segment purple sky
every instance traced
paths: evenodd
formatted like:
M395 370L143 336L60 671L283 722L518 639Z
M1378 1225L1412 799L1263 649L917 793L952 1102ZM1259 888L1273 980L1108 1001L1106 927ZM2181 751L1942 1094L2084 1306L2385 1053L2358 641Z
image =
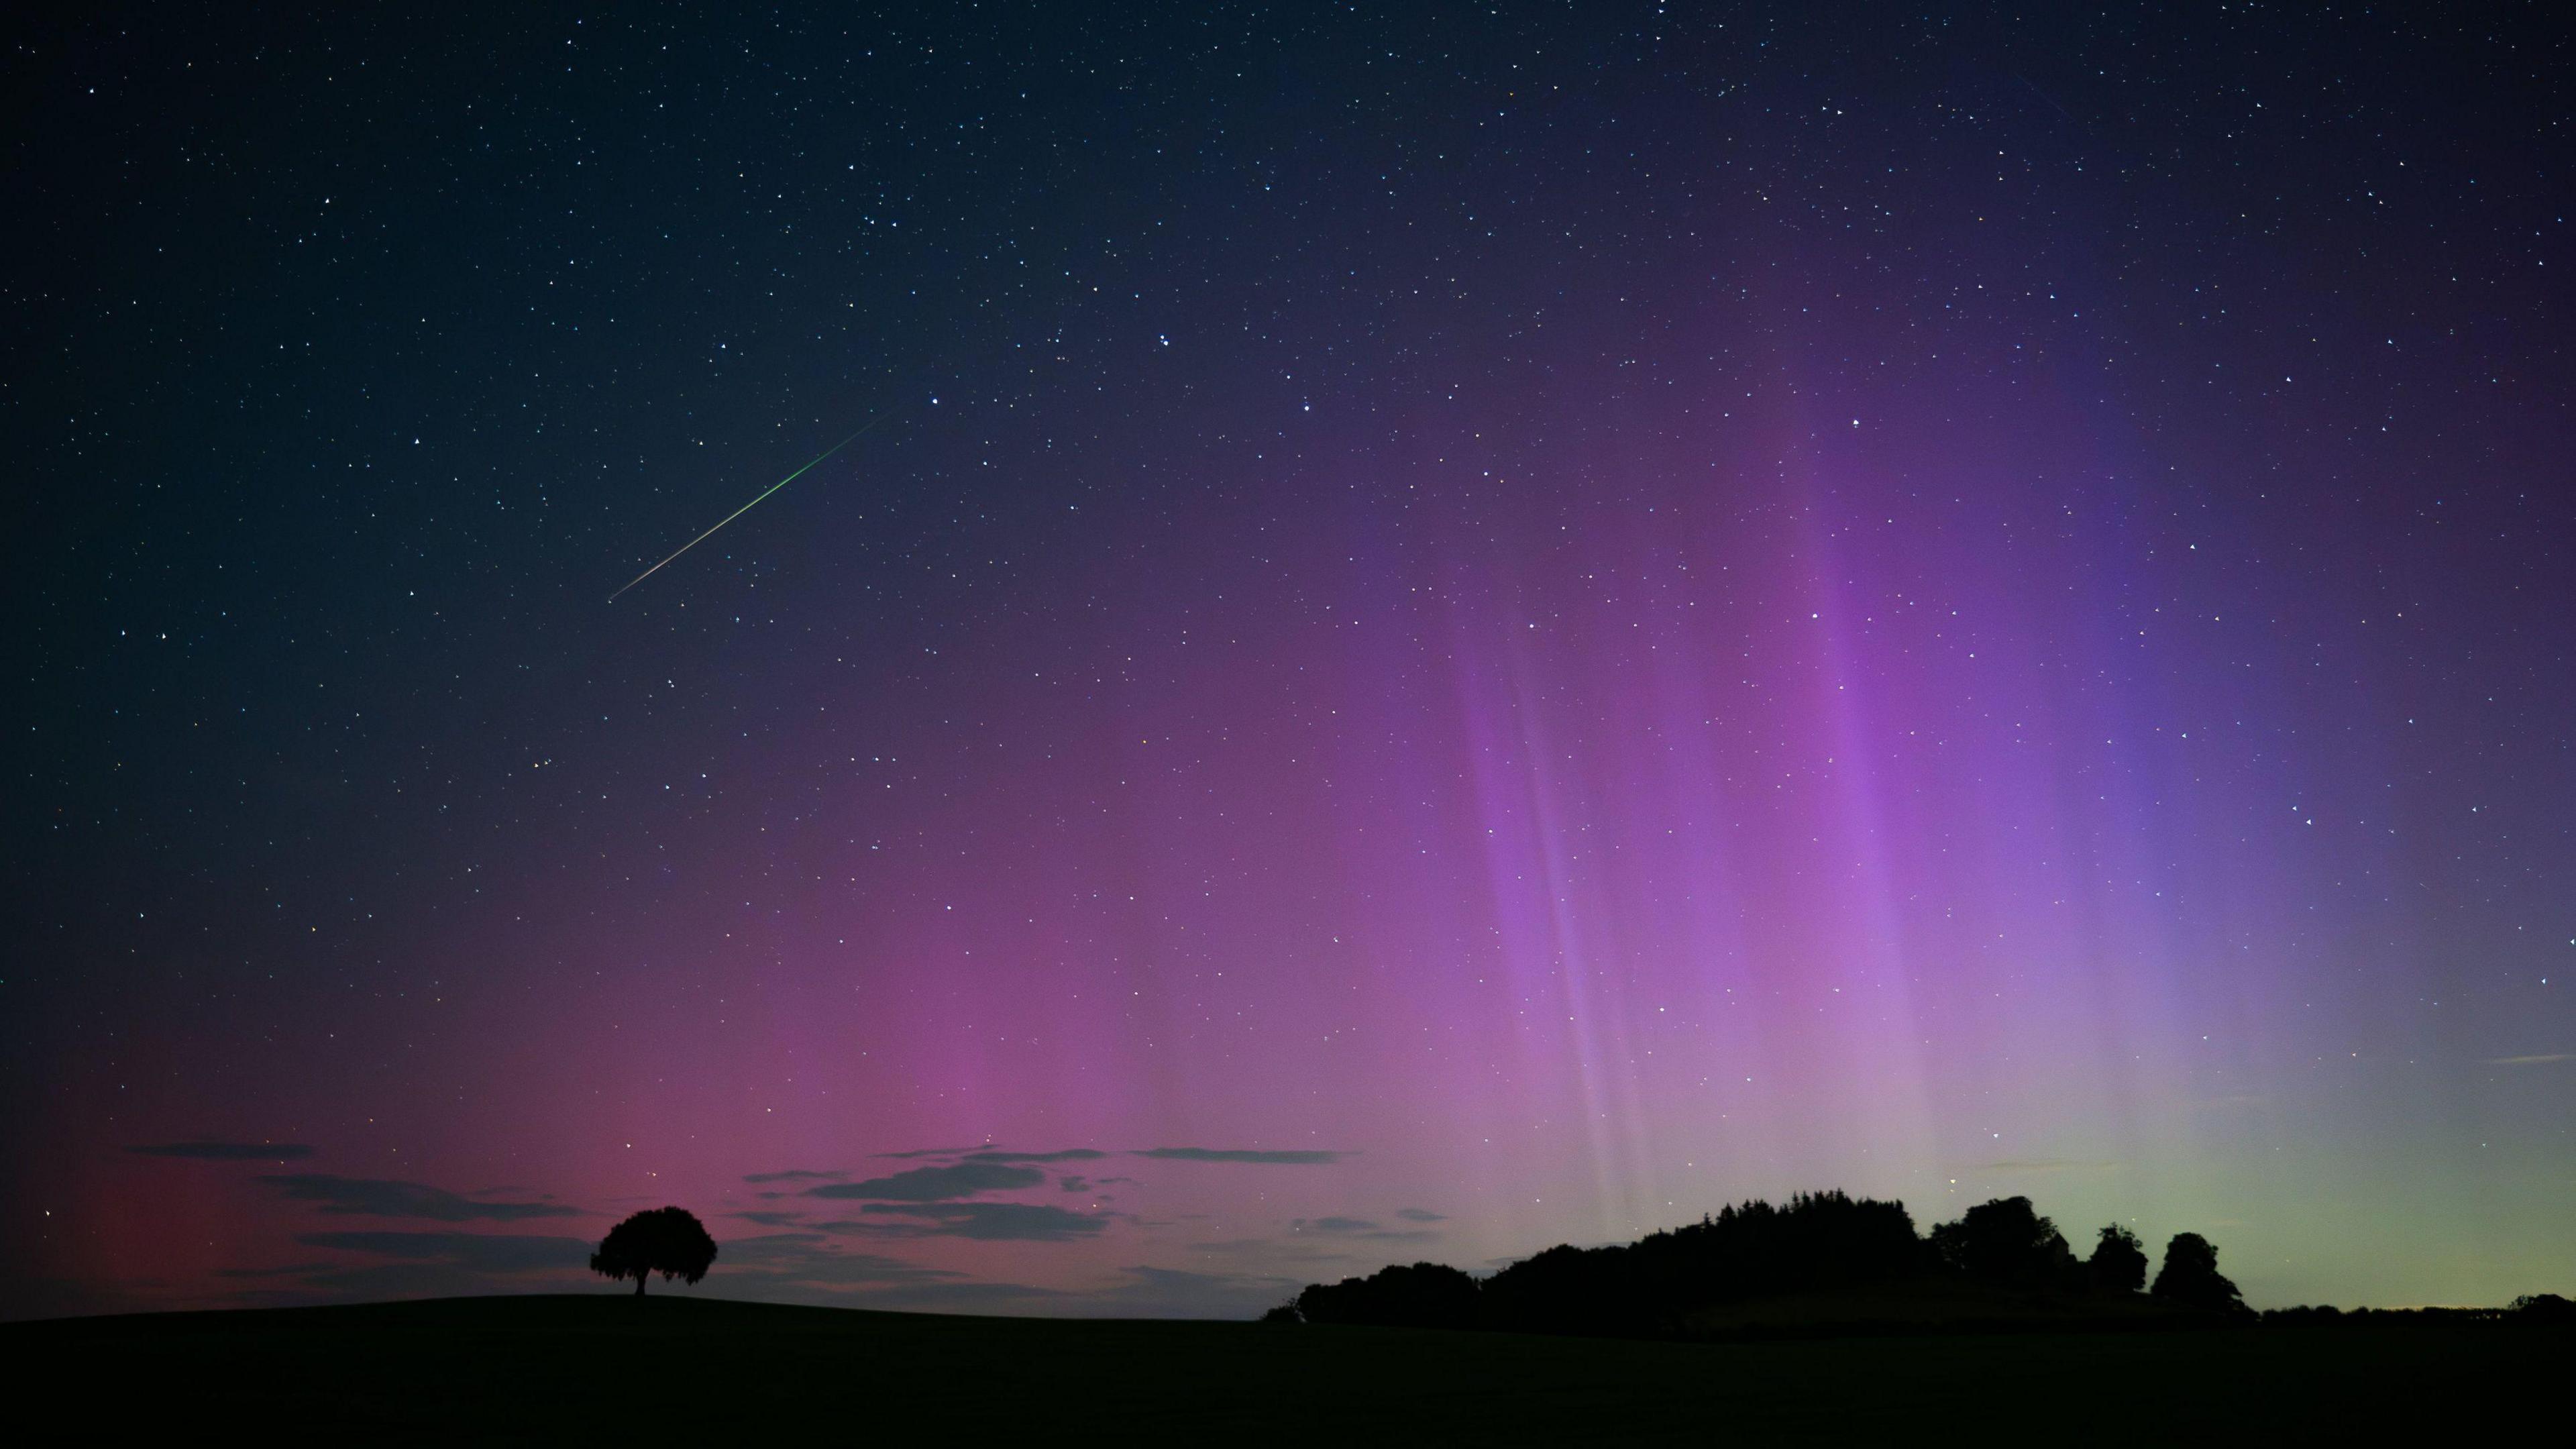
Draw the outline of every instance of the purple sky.
M9 635L19 698L0 1009L0 1204L27 1272L7 1315L577 1286L583 1248L634 1207L688 1205L724 1245L706 1292L876 1306L1250 1315L1306 1282L1420 1257L1474 1267L1815 1187L1903 1199L1921 1226L2023 1192L2068 1230L2202 1231L2255 1304L2499 1301L2576 1275L2575 859L2564 70L2535 37L2255 19L2216 7L2033 29L1890 15L1816 30L1610 7L1383 19L638 26L522 15L465 39L356 18L261 36L65 29L5 63L33 101L11 212L50 218L17 252L1 412L24 482ZM623 597L608 591L883 409L887 422Z

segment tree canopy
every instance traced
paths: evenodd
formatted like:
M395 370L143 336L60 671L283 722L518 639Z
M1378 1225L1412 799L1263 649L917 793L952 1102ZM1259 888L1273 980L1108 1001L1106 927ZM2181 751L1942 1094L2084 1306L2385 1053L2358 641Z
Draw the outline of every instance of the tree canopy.
M1386 1326L1456 1328L1475 1327L1480 1301L1477 1281L1456 1268L1424 1262L1390 1266L1364 1280L1353 1278L1338 1284L1308 1286L1295 1301L1305 1321L1316 1323L1362 1323Z
M589 1261L591 1270L613 1279L634 1278L638 1296L644 1293L648 1276L658 1271L668 1280L676 1276L693 1285L703 1278L719 1252L715 1242L694 1214L674 1205L633 1213L609 1232Z
M2137 1234L2116 1222L2099 1229L2089 1261L2077 1259L2057 1227L2024 1196L1989 1200L1921 1236L1901 1203L1859 1199L1837 1191L1795 1195L1783 1204L1751 1200L1631 1243L1584 1247L1560 1244L1481 1276L1429 1262L1393 1265L1367 1276L1311 1286L1267 1315L1269 1321L1650 1336L1694 1332L1720 1304L1759 1304L1810 1296L1832 1305L1869 1304L1898 1318L1934 1303L1945 1316L2003 1319L2030 1313L2125 1323L2159 1310L2131 1297L2147 1284L2148 1256ZM2197 1234L2176 1236L2153 1294L2163 1309L2245 1313L2234 1286L2216 1272L2216 1250Z
M2245 1312L2239 1288L2217 1270L2217 1248L2196 1233L2182 1232L2170 1238L2163 1262L2150 1294L2182 1306L2215 1311Z
M2218 1271L2216 1247L2196 1232L2174 1234L2147 1297L2148 1254L2138 1234L2119 1222L2099 1228L2089 1259L2078 1260L2059 1231L2026 1197L1994 1198L1919 1236L1902 1203L1858 1199L1837 1191L1797 1194L1783 1204L1752 1200L1636 1241L1584 1247L1562 1243L1483 1275L1423 1261L1308 1287L1264 1315L1264 1322L1450 1328L1647 1337L1689 1337L1742 1332L1810 1332L1830 1323L1862 1331L1950 1326L1962 1332L2009 1325L2106 1328L2208 1325L2255 1319L2236 1286ZM2554 1294L2518 1298L2509 1309L2410 1309L2401 1312L2545 1325L2576 1323L2576 1305ZM2264 1321L2339 1322L2336 1308L2267 1310ZM2358 1315L2384 1318L2391 1310L2361 1309Z
M2095 1284L2106 1291L2135 1292L2147 1286L2148 1258L2137 1233L2117 1223L2104 1226L2100 1231L2096 1246L2087 1265Z
M1930 1240L1943 1261L1971 1278L2005 1285L2040 1286L2066 1280L2075 1264L2071 1251L2052 1221L2036 1212L2029 1198L2017 1196L1992 1200L1969 1208L1960 1220L1935 1227Z

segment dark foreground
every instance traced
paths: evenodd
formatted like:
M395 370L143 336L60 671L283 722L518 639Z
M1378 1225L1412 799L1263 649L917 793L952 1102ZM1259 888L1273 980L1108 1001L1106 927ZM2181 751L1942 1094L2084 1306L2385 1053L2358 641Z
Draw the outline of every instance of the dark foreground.
M14 1380L111 1440L146 1431L307 1441L324 1434L466 1442L591 1440L736 1442L761 1431L801 1431L849 1441L1244 1442L1726 1443L1810 1440L2132 1443L2412 1435L2456 1443L2513 1426L2559 1422L2576 1331L2473 1323L2234 1328L2187 1332L1829 1339L1700 1345L1317 1326L942 1317L605 1294L55 1321L0 1327L0 1354Z

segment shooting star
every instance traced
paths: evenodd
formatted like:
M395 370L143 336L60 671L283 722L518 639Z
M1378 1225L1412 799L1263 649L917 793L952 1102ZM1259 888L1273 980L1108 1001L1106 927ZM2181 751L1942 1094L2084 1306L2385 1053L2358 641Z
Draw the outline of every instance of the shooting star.
M800 476L850 444L892 415L894 409L888 409L870 420L859 429L786 476L725 518L631 580L609 596L611 602L703 541Z

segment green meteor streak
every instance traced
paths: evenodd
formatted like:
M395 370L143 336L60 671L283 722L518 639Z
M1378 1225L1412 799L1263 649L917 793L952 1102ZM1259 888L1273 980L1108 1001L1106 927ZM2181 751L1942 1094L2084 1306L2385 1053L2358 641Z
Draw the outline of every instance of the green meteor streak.
M850 435L786 476L725 518L634 578L608 597L611 602L758 504L872 429L892 413L891 409L880 413Z

